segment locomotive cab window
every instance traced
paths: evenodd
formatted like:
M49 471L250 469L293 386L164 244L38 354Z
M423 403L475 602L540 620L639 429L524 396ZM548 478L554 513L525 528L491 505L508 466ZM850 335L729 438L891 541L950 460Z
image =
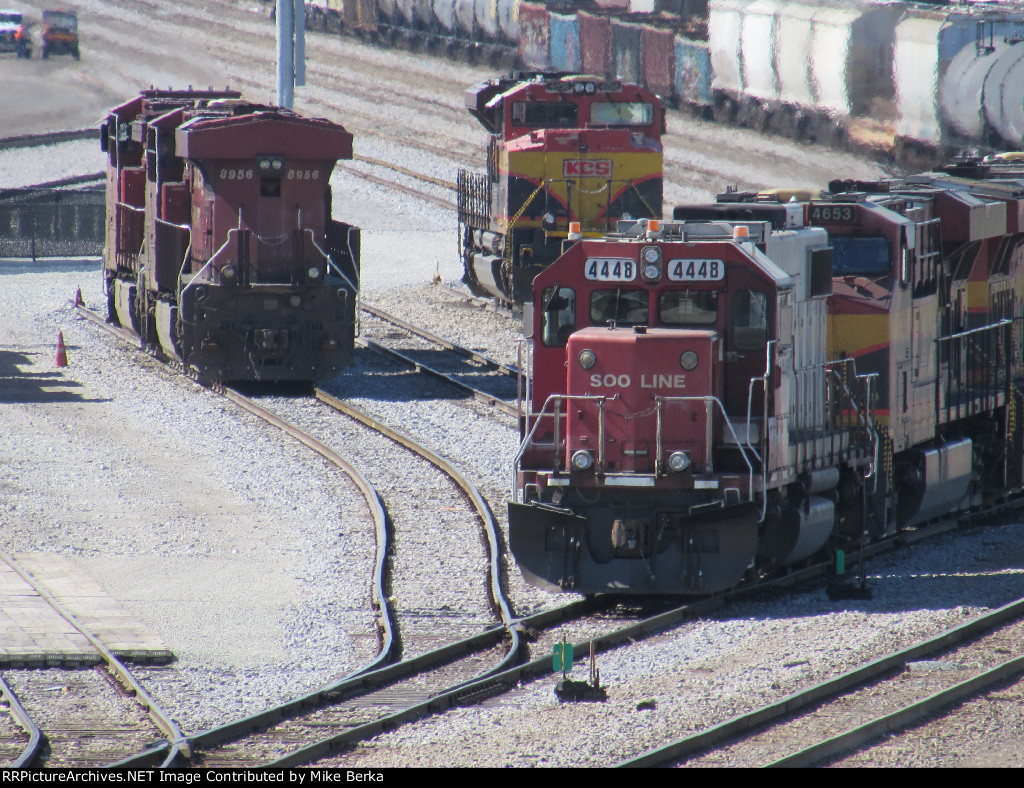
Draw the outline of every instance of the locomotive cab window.
M591 125L600 126L649 126L654 121L654 108L651 103L637 102L595 102L591 107Z
M745 289L732 296L732 346L734 350L762 350L767 342L768 334L767 297L763 292Z
M833 247L833 276L858 275L877 277L887 275L891 272L892 262L888 240L884 237L832 236L830 240Z
M617 325L649 325L649 312L648 293L643 290L616 290L596 290L592 292L590 302L590 312L591 322L597 326L613 322Z
M570 288L556 286L545 289L542 299L542 316L541 337L544 345L553 347L566 345L570 335L575 329L575 292Z
M519 101L512 104L512 121L515 125L542 128L576 128L578 124L578 105L567 102L531 102Z
M713 324L717 321L718 313L718 291L695 291L687 290L685 291L665 291L660 294L658 303L659 319L661 323L669 325L708 325Z

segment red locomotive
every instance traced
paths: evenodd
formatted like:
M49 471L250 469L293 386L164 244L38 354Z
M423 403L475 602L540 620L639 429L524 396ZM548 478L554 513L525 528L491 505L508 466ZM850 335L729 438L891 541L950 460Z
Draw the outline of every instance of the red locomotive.
M600 236L612 229L619 218L662 215L663 161L661 138L664 120L659 97L639 86L564 73L524 73L485 82L466 91L467 109L490 133L486 173L458 172L458 206L460 245L465 271L464 280L475 293L511 302L529 301L532 282L537 273L556 259L571 222L581 222L584 234Z
M935 174L867 183L834 182L818 199L785 201L731 193L713 205L676 207L673 221L624 221L604 240L579 240L536 279L527 323L532 329L532 388L525 396L515 502L510 503L510 546L527 580L546 589L591 592L708 594L832 551L849 550L943 514L978 506L1022 488L1021 329L1024 309L1024 170L966 163Z
M149 90L111 111L101 130L101 145L108 155L106 239L104 261L109 320L135 329L147 346L179 360L188 369L212 381L309 380L332 374L352 362L359 270L359 230L332 219L330 177L338 159L352 158L352 136L342 127L326 120L304 118L284 109L247 103L237 92Z

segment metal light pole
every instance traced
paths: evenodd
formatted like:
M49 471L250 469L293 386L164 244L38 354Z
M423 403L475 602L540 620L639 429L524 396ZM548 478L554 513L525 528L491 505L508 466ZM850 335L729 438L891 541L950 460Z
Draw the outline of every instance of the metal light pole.
M276 11L278 55L277 74L277 102L279 106L290 109L294 104L294 86L305 86L305 60L304 45L305 13L304 0L277 0Z

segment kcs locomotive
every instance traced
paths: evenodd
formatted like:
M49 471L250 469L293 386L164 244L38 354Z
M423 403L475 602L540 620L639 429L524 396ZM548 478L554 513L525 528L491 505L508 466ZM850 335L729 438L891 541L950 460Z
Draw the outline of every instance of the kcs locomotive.
M531 299L533 277L557 258L571 222L579 222L587 235L602 235L613 228L618 218L662 216L662 134L664 120L661 103L654 94L638 86L577 75L537 73L490 80L466 91L465 102L470 112L490 133L485 174L459 170L457 187L460 249L465 271L464 280L475 293L517 303Z
M149 90L111 111L101 129L101 146L107 154L107 219L104 264L109 320L134 329L147 347L180 361L186 369L212 382L311 380L333 374L352 362L359 270L359 229L332 219L330 176L338 160L352 157L352 136L343 127L323 119L305 118L281 108L252 104L233 91Z
M532 329L532 391L526 395L515 499L510 505L510 546L527 580L546 589L587 592L708 594L832 551L851 550L942 515L982 507L1022 489L1021 354L1024 284L1024 167L963 161L942 171L896 180L834 183L817 197L726 194L714 205L676 207L672 221L624 221L605 239L581 239L536 279L528 324Z

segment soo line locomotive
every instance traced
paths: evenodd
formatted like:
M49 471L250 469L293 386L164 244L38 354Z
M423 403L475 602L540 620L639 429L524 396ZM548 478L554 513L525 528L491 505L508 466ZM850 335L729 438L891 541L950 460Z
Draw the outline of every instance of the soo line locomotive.
M359 229L332 219L330 176L338 160L352 157L352 134L328 120L305 118L285 109L253 104L234 91L150 90L111 111L101 129L101 146L107 154L107 218L104 265L109 320L136 331L146 347L180 361L188 371L212 382L311 380L334 373L351 363L355 333L359 267Z
M709 594L837 550L852 550L944 514L987 505L1021 489L1024 476L1021 406L1024 269L1024 166L974 160L913 177L869 182L835 182L814 198L728 193L713 204L675 207L672 221L624 220L604 239L580 239L535 280L528 330L532 332L532 385L523 398L522 443L516 459L516 496L510 504L510 546L527 580L545 589L584 592Z

